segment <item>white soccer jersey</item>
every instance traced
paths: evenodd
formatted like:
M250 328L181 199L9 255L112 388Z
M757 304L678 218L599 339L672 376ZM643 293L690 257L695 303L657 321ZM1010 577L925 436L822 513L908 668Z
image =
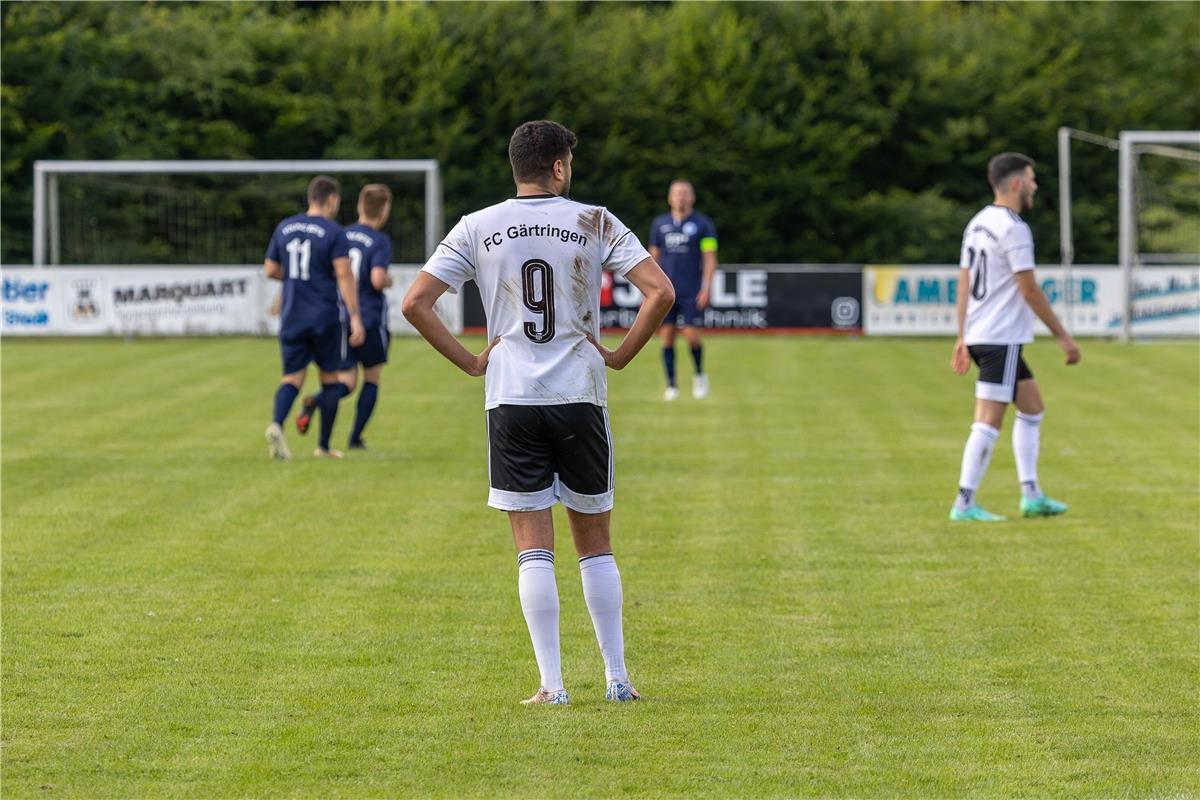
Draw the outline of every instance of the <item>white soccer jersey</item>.
M1034 316L1016 282L1015 273L1034 269L1034 248L1030 228L1016 213L1005 207L989 204L975 215L965 229L959 266L968 270L969 290L964 335L964 344L1022 344L1032 342Z
M529 198L513 198L461 218L422 269L457 291L466 280L476 280L486 313L489 341L498 336L501 341L491 352L485 378L486 409L502 405L548 405L585 402L605 407L608 399L604 359L585 337L599 335L599 301L602 269L622 276L650 255L635 235L615 216L602 207L585 205L555 195Z

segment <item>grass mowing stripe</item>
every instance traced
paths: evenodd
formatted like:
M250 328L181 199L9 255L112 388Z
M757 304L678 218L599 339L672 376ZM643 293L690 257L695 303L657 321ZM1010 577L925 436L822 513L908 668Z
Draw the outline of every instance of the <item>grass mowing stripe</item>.
M482 388L414 339L396 340L367 438L372 448L336 464L307 457L313 440L290 435L295 462L269 463L262 437L276 380L277 348L270 339L3 342L3 766L7 796L78 796L870 796L1123 795L1184 796L1199 793L1197 553L1200 359L1195 344L1155 348L1085 342L1083 365L1067 370L1051 342L1026 350L1048 401L1041 462L1042 483L1073 506L1066 517L971 528L946 522L972 406L971 380L950 374L946 341L711 338L705 350L714 393L701 404L689 398L690 362L680 359L681 400L661 403L661 369L652 351L610 380L617 465L615 547L625 584L627 647L634 679L647 700L632 709L605 706L599 660L567 537L557 545L564 662L573 708L520 709L537 678L515 592L515 562L502 515L486 508ZM1019 494L1006 430L981 493L987 505L1012 516ZM340 409L335 444L350 430L353 402Z

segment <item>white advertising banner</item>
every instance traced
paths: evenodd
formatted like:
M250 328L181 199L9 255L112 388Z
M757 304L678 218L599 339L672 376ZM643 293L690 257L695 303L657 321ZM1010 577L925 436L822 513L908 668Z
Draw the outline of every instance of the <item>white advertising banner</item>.
M202 335L225 334L275 335L278 329L279 284L266 278L260 266L96 267L4 267L0 332L4 335ZM420 269L416 266L397 266L390 269L395 285L386 291L389 301L389 323L394 334L414 332L400 313L400 300ZM462 304L460 296L446 295L438 303L437 310L452 331L462 331Z
M1180 267L1155 267L1135 270L1132 277L1131 328L1133 335L1172 336L1200 336L1200 268Z
M864 328L867 335L955 335L955 307L958 267L948 266L868 266L863 268ZM1059 267L1037 268L1037 278L1059 318L1078 336L1115 336L1121 332L1125 303L1125 285L1120 270L1115 267L1074 267L1068 288L1064 270ZM1191 335L1200 335L1197 325L1200 303L1200 271L1193 269L1143 268L1135 281L1133 335L1167 335L1185 333L1189 323ZM1041 336L1049 333L1039 320L1034 329Z
M88 291L88 298L98 298L102 310L110 310L113 333L120 334L155 335L202 335L264 332L260 302L260 270L234 267L184 268L160 268L113 270L91 279L93 288ZM69 306L67 326L80 324L81 286L90 280L75 274L65 285L65 295Z
M420 270L420 266L409 265L400 267L393 267L388 271L393 280L393 286L387 289L389 329L393 334L407 334L416 335L416 331L401 314L401 302L404 295L415 280ZM461 334L463 327L463 297L461 293L453 294L446 292L439 299L435 305L435 310L450 331Z
M265 332L260 305L260 271L250 267L101 267L72 268L7 268L3 268L3 295L2 330L5 335L199 335Z

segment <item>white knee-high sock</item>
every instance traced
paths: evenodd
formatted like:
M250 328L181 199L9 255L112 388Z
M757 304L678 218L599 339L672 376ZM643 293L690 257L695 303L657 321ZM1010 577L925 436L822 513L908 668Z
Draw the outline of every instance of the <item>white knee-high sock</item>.
M527 623L541 678L541 688L552 692L564 688L562 680L559 629L559 600L555 578L553 551L544 549L530 549L518 553L519 574L518 585L521 605Z
M605 666L606 681L628 682L628 678L624 658L624 648L622 622L622 591L620 574L611 553L580 558L580 567L584 597L591 617Z
M954 505L962 511L974 504L974 496L987 470L999 436L999 431L990 425L980 422L974 422L971 427L971 432L967 440L963 453L959 485L959 493Z
M1041 492L1038 482L1037 465L1040 442L1040 424L1045 414L1028 414L1017 412L1012 435L1012 441L1019 480L1024 497L1032 500L1040 496Z

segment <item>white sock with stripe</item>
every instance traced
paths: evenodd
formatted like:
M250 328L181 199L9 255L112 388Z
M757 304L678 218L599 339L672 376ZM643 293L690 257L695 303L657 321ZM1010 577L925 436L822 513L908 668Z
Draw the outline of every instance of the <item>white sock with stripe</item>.
M1018 411L1012 434L1012 441L1018 476L1023 496L1031 500L1041 496L1041 491L1038 484L1037 465L1040 446L1040 424L1045 414L1025 414Z
M555 577L553 551L545 549L530 549L518 553L519 574L518 584L521 607L526 620L541 677L541 688L551 692L564 689L561 668L559 625L559 600Z
M965 510L974 504L975 494L987 470L999 436L999 431L990 425L980 422L974 422L971 427L971 431L964 449L960 473L959 492L954 505L957 510Z
M628 677L624 659L624 648L622 622L622 591L620 575L612 552L580 558L580 569L584 596L593 624L605 666L606 680L627 683Z

